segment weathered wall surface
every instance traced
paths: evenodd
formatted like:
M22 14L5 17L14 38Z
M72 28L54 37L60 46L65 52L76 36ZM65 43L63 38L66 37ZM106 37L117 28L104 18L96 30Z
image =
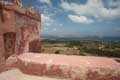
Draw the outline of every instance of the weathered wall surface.
M4 58L4 46L3 41L4 43L3 38L3 36L0 35L0 64L1 64Z
M0 13L1 15L0 30L0 34L3 34L9 32L15 32L15 19L14 12L12 11L7 10L3 9L2 8L2 13Z
M8 58L6 57L10 55L15 53L12 52L14 52L15 40L16 36L14 36L14 39L12 35L12 34L9 33L16 33L15 22L15 15L14 17L15 13L14 11L7 8L7 6L10 6L12 4L8 4L8 5L4 3L0 3L0 34L1 38L0 39L1 43L0 41L1 47L0 45L1 50L0 48L0 54L2 54L4 58ZM10 8L13 9L13 7Z
M0 64L3 58L3 53L4 53L4 45L3 42L5 42L3 41L3 36L0 34ZM2 23L2 15L0 14L0 24ZM0 10L0 13L2 13L2 11ZM0 30L1 30L1 27L0 27ZM0 33L2 32L0 31ZM0 25L1 26L1 25Z
M36 43L35 41L34 43L32 46L33 47L33 48L39 50L37 51L39 54L40 50L40 44L41 46L40 41L40 37L39 32L40 34L40 28L39 30L40 25L39 21L38 21L34 19L30 19L32 18L22 15L16 14L16 24L17 30L16 28L17 32L16 36L17 34L16 39L17 39L16 42L17 40L16 45L17 43L16 48L16 53L19 53L17 54L31 51L33 52L31 48L28 48L32 45L29 45L30 43L31 42L35 40L39 41ZM34 46L34 44L36 44L38 45Z
M40 51L41 46L40 41L40 14L36 12L34 12L27 10L29 11L24 11L21 7L14 3L7 3L3 2L1 3L0 1L0 43L1 41L0 46L1 44L0 49L0 53L1 51L0 55L1 53L2 55L3 53L6 58L13 54L23 54L21 53L32 51L30 52L35 52L39 53ZM30 46L30 44L32 41L33 43ZM31 49L34 48L35 50Z
M7 32L9 33L6 33L3 35L4 39L3 37L4 41L5 55L4 54L5 58L6 59L10 56L15 53L15 47L16 37L16 33L12 32Z

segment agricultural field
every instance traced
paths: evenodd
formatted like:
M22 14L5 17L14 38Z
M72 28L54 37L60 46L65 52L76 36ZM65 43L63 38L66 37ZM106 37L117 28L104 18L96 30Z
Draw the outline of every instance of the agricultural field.
M43 53L58 54L74 55L90 56L101 56L112 57L116 57L120 58L120 42L118 41L113 41L109 42L105 41L72 41L56 40L43 40L42 43L42 51Z

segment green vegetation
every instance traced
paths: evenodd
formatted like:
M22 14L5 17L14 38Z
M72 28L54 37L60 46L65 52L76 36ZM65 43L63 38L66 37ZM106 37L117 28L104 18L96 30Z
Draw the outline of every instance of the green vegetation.
M88 54L82 53L80 51L79 55L82 56L86 56Z
M87 49L89 50L85 50L85 52L96 56L101 56L114 57L120 57L120 52L116 51L103 50L95 49Z
M79 53L76 54L74 51L71 51L71 55L78 55L85 56L89 55L94 56L101 56L112 57L116 57L120 58L120 41L110 41L112 42L108 41L71 41L57 40L46 40L42 41L43 45L45 43L49 43L51 45L60 43L58 44L62 44L61 43L65 45L63 46L68 48L66 49L67 51L74 50L78 51ZM61 54L60 51L61 50L58 50L54 53L57 54ZM64 54L63 51L62 53Z
M59 40L52 40L44 39L46 40L42 40L43 45L45 43L55 44L58 43L67 43L69 41Z
M54 52L56 53L54 54L60 54L60 51L58 50Z

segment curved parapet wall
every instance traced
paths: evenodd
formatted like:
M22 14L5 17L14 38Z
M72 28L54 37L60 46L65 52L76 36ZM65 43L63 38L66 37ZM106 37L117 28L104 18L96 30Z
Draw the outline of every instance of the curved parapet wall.
M63 79L63 78L71 80L120 80L120 63L116 62L115 60L111 58L101 57L92 57L74 56L59 55L51 54L40 54L26 53L19 56L18 55L18 60L17 65L20 70L25 73L28 74L40 76L44 76L51 77L59 78Z

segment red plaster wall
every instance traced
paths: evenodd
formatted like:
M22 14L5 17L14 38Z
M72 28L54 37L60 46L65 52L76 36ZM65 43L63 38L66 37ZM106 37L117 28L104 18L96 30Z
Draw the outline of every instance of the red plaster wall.
M5 53L4 55L6 59L11 55L15 53L15 45L16 37L16 33L12 32L7 32L9 33L6 33L3 35L4 39L4 43Z
M29 45L29 52L32 52L37 53L41 52L40 48L41 50L41 46L39 45L41 45L39 40L34 40L30 42Z
M3 41L4 43L3 38L3 36L0 35L0 62L1 64L4 58L4 46Z
M32 13L26 12L21 8L15 4L13 3L0 3L0 43L1 41L0 46L1 44L0 48L0 52L1 52L0 54L4 54L4 55L8 56L14 54L21 54L25 52L34 51L32 50L28 50L32 48L29 48L29 43L35 40L39 41L39 45L37 46L35 46L33 45L36 50L34 50L38 52L41 49L39 49L41 44L40 43L40 34L39 36L40 30L40 14L36 13ZM8 33L10 32L15 33L14 39L13 37L10 37L10 35L6 38L4 38L4 34ZM9 46L11 47L10 49L6 49L6 47L7 47ZM10 44L14 44L12 45L10 46ZM8 43L9 42L11 43ZM16 46L13 46L14 45Z
M1 15L1 20L2 20L0 25L1 27L0 28L0 32L3 34L7 32L15 32L15 19L14 12L13 11L5 10L3 9L2 11L4 12L0 13Z
M17 34L16 38L17 36L16 40L17 39L16 45L17 43L16 48L16 52L17 54L31 51L33 50L28 50L32 48L29 48L29 44L30 42L35 40L40 41L40 37L39 33L40 29L39 31L40 24L39 26L39 21L32 19L29 17L17 14L16 15L16 20ZM39 51L40 53L40 44L41 46L40 42L38 42L39 44L38 43L39 47L39 49L38 46L36 46L33 45L35 50L36 49L38 49L38 51L36 50L38 54Z
M15 27L14 23L15 25L14 19L15 21L14 12L12 11L7 10L3 9L0 9L0 62L2 62L6 55L5 45L4 42L5 44L4 37L3 35L8 32L15 32ZM2 59L2 60L1 61L1 59Z

